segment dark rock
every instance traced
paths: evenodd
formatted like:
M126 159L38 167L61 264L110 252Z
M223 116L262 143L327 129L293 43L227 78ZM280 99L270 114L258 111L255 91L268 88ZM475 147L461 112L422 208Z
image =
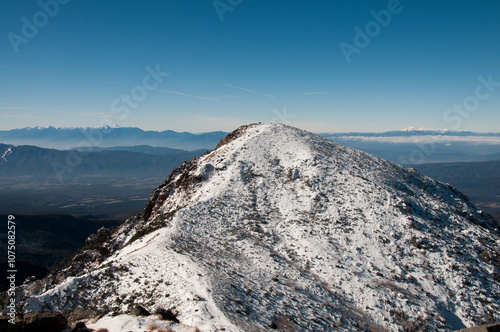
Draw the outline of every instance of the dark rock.
M72 332L89 332L93 330L88 329L85 324L84 322L78 322L71 331Z
M491 324L474 327L458 330L455 332L500 332L500 323L495 323L497 324Z
M66 318L60 313L54 312L38 312L34 313L26 313L24 316L24 332L37 332L44 331L59 332L63 330L68 328L68 322Z
M228 135L221 139L216 148L217 149L242 136L243 136L248 129L253 127L258 124L253 123L255 124L251 124L242 126L230 133Z
M86 329L87 328L84 322L78 322L74 327L74 329L77 328L81 329L84 328Z
M0 331L11 332L19 332L23 331L23 325L22 320L17 319L15 320L15 324L10 323L9 321L10 317L0 317Z
M161 316L161 319L166 320L172 321L178 323L179 323L179 321L174 313L170 310L166 310L162 308L160 308L156 310L155 314L157 314Z
M136 316L147 316L151 315L146 309L139 305L137 305L131 310L130 314Z
M496 324L494 324L490 326L487 326L486 328L488 332L500 332L500 323Z

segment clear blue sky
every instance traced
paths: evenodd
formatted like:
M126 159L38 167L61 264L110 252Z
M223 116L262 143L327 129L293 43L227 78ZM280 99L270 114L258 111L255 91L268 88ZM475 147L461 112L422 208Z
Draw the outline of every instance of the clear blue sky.
M317 132L369 131L374 132L399 129L411 126L500 132L500 83L481 87L478 77L500 82L500 2L496 0L469 1L455 0L431 1L418 0L384 1L301 1L219 0L219 14L212 0L180 1L159 0L115 1L44 0L46 10L36 1L3 1L0 6L0 130L30 126L97 126L104 123L154 130L198 131L231 130L242 124L253 122L287 121L294 125ZM368 26L371 36L368 46L358 39L357 50L346 59L340 45L355 47L356 27L364 31ZM390 22L376 23L371 11L378 13L383 10L390 12ZM450 108L466 101L473 105L461 112ZM149 72L157 69L163 73L155 80Z

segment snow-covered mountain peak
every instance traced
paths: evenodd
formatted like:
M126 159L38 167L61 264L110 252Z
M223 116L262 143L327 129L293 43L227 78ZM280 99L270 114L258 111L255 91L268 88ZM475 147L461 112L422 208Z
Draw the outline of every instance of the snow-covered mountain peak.
M400 130L403 131L410 132L414 131L425 132L445 132L450 131L449 129L433 128L427 128L411 126Z
M127 221L114 231L104 230L89 238L86 245L69 265L43 282L25 286L24 311L71 310L80 318L128 313L131 306L139 304L151 312L161 308L171 310L183 325L171 323L170 327L182 331L187 326L196 326L205 331L263 331L278 328L314 331L363 330L377 331L448 330L500 319L500 238L498 228L469 202L466 197L452 187L363 152L349 148L308 132L281 124L255 124L241 127L222 140L215 150L181 165L152 194L143 213ZM103 326L124 317L100 319L93 327Z
M181 186L184 190L164 191L163 197L169 197L160 209L155 209L150 219L155 217L159 214L169 213L188 203L207 201L223 192L235 190L245 190L249 183L249 177L259 176L264 185L273 182L279 183L283 180L295 180L299 178L306 180L309 187L315 183L319 184L326 168L334 169L340 172L344 171L360 176L364 173L371 173L382 167L400 169L400 167L368 154L343 146L332 141L311 133L279 123L255 124L243 126L231 133L219 143L216 149L186 164L183 172L174 171L175 177L166 182L179 184L191 183L189 187ZM299 191L303 193L313 192L310 187ZM154 202L158 208L159 199ZM281 188L286 193L288 188Z

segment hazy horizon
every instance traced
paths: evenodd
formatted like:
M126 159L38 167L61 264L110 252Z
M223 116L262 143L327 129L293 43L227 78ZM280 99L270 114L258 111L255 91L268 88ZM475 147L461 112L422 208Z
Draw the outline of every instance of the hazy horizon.
M190 131L181 131L167 128L165 129L154 130L141 128L136 126L120 126L116 125L108 126L107 125L90 127L72 126L59 127L50 125L44 126L30 126L6 129L0 129L0 131L5 131L29 129L46 129L53 128L58 130L63 129L103 129L108 127L112 129L121 128L126 128L139 129L143 131L161 132L170 131L181 133L202 134L216 132L230 132L237 129L237 127L230 130L217 129L212 131L204 131L200 132ZM466 130L452 130L445 128L428 128L409 126L411 127L394 129L382 131L348 131L326 132L317 132L315 133L322 134L381 134L393 132L409 132L414 131L452 133L456 133L471 132L477 134L500 134L500 130L487 132L481 132ZM288 123L284 123L301 129L308 130L300 127L300 125L295 125ZM244 125L251 124L249 123Z

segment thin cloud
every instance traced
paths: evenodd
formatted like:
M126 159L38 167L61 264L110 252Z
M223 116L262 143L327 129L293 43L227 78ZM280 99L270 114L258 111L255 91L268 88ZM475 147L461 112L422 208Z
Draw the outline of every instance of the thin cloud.
M48 112L63 114L75 115L92 116L101 116L107 114L104 112L95 112L91 111L85 112L74 112L64 111L48 110Z
M39 110L48 111L48 110L40 108L26 107L0 107L0 109L11 110Z
M205 97L192 95L181 92L168 90L156 89L151 89L155 91L170 93L171 94L181 95L182 96L194 98L207 100L214 101L219 101L218 99Z
M423 135L419 136L398 136L388 137L354 136L335 136L334 138L353 141L377 143L397 143L399 144L404 143L408 144L429 143L433 142L436 143L466 143L474 145L480 144L495 145L500 145L500 137L480 136L455 136L433 135Z
M326 94L326 92L306 92L302 93L302 95L319 95Z
M73 112L67 111L49 110L43 110L50 113L64 114L73 115L92 116L100 116L105 114L107 113L99 112Z
M323 123L306 121L288 121L290 122L286 122L286 124L302 129L310 131L316 133L327 132L330 128L328 124L327 123Z
M220 117L214 116L198 115L194 115L198 123L202 123L211 130L220 130L231 131L245 124L253 122L247 119L228 117Z
M263 96L270 98L274 98L276 97L268 94L266 94L262 93L248 89L240 87L225 83L225 85L229 86L230 87L244 91L255 94Z
M0 113L0 118L14 118L31 119L35 118L39 119L46 118L44 117L37 116L30 114L32 113L26 114L17 114L7 113L9 112L1 114Z
M307 92L291 94L287 94L290 96L294 96L307 95L319 95L326 94L326 92L319 91L317 92Z
M77 112L65 111L61 111L50 109L39 108L29 107L14 107L2 106L1 105L0 110L15 110L34 111L38 111L50 113L64 114L73 115L80 115L89 116L102 115L106 113L100 112L91 112L93 111L85 112ZM32 113L27 113L28 115Z

